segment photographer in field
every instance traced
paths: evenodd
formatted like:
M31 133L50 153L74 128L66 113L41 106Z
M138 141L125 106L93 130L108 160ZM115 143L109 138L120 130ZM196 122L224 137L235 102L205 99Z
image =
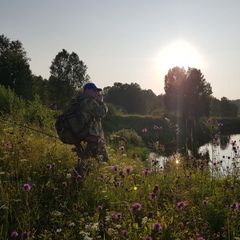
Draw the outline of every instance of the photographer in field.
M95 83L86 83L83 88L83 93L78 94L70 103L64 110L65 114L68 114L72 112L77 112L78 116L78 120L74 122L69 118L70 125L73 132L77 140L74 143L78 157L84 162L84 159L91 158L95 158L104 162L108 162L108 157L105 146L104 139L104 134L102 126L102 119L106 116L108 109L106 105L103 100L103 96L101 94L102 89L96 87Z

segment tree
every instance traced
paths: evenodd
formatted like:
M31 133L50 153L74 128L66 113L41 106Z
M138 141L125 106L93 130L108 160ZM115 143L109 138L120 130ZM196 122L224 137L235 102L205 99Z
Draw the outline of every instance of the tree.
M105 98L106 102L114 104L117 108L122 110L124 112L130 114L146 114L146 103L147 99L143 96L147 96L147 92L141 90L140 86L136 83L127 84L123 84L118 82L119 83L114 83L114 86L105 88L104 89Z
M6 87L10 87L10 89L14 91L17 95L22 97L26 99L32 99L31 85L32 81L31 75L32 75L28 61L30 61L20 41L12 41L4 35L0 35L0 84Z
M49 88L51 101L56 104L58 104L61 108L65 102L69 100L80 88L82 88L85 83L89 81L90 77L87 74L87 66L79 58L77 54L73 52L70 54L64 49L58 53L52 62L50 69Z
M49 102L49 94L48 90L49 82L47 79L43 79L41 76L37 76L33 75L32 78L32 92L33 96L38 95L40 98L43 104L47 105L51 104Z
M193 117L208 116L210 111L210 103L212 91L211 86L205 79L200 70L193 68L188 68L188 72L183 68L176 67L169 70L168 74L165 77L165 88L164 103L166 110L171 111L175 113L177 112L181 114L185 117L191 116Z
M226 98L227 97L222 97L221 100L220 104L221 110L221 116L224 117L237 117L238 115L238 106L234 103L233 103Z

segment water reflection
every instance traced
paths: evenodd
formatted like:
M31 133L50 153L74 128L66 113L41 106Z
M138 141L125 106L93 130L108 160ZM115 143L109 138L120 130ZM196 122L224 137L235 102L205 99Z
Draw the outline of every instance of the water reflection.
M239 149L240 138L240 134L237 134L233 135L220 135L218 144L215 144L211 142L207 144L206 144L199 148L199 153L205 154L207 153L209 154L210 162L210 168L213 174L223 175L225 176L231 174L238 174L239 172L240 166L239 162L240 158Z

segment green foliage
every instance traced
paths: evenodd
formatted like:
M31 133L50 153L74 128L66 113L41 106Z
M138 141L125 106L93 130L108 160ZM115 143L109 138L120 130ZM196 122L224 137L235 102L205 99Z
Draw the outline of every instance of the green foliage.
M177 154L165 160L164 169L160 170L161 165L157 158L144 163L137 158L129 157L132 148L120 150L113 145L109 145L109 164L99 163L92 159L87 160L90 171L83 179L72 169L78 165L77 156L71 151L71 147L49 137L26 128L0 122L1 143L0 148L0 208L0 235L2 239L10 239L13 232L18 232L18 239L26 239L25 235L30 235L30 239L54 239L58 240L71 239L131 239L135 240L144 239L148 236L154 239L210 239L235 239L240 235L239 194L240 181L239 176L230 173L224 178L218 178L210 174L208 161L204 158L196 159L182 157ZM123 135L129 139L139 139L134 132L122 130Z
M25 102L22 98L18 97L9 87L7 88L1 85L0 86L0 102L1 102L0 106L0 110L1 114L10 114L16 116L14 117L18 117L24 112L25 106L26 108Z
M136 83L126 84L118 83L114 83L114 87L108 87L104 88L104 90L105 98L106 102L114 104L117 108L122 110L122 112L130 114L138 114L145 115L149 114L154 110L157 108L162 107L163 103L162 102L162 98L161 96L157 96L151 91L153 90L142 90L138 84Z
M109 135L108 141L111 146L116 149L120 148L123 152L127 151L128 153L128 157L135 159L138 158L136 159L146 160L149 154L149 149L145 147L144 148L144 143L141 137L141 136L138 135L136 131L128 129L123 129Z
M194 68L189 67L187 71L183 68L175 67L169 70L167 75L165 77L165 88L164 103L166 110L176 113L180 113L182 116L187 117L189 116L194 117L209 116L210 106L210 98L212 93L211 84L207 83L202 74L201 71Z
M114 138L113 140L114 142L117 138L117 144L119 144L121 142L125 144L131 145L134 146L143 146L143 142L141 137L138 135L136 131L128 129L122 129L115 133L110 136L110 138Z
M49 79L49 99L53 104L57 104L59 108L62 108L66 102L70 101L74 94L82 88L85 83L89 81L90 77L87 74L87 67L84 62L80 60L77 54L73 52L70 54L64 49L57 54L52 63L50 67L50 71L51 75Z
M54 125L54 116L55 116L60 113L50 109L43 105L38 95L35 95L35 97L33 101L28 101L27 104L27 110L25 114L25 119L28 123L35 124L36 124L41 127L47 127L53 129Z
M25 99L31 99L32 95L31 88L31 72L26 53L20 41L12 41L4 35L0 35L0 84L6 87L10 87L11 90L14 90L17 95L22 97Z

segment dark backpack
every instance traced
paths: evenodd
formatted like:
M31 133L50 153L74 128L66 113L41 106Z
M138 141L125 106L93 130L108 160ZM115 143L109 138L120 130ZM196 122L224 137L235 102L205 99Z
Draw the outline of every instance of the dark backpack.
M88 134L88 122L85 121L81 112L78 108L79 104L84 98L83 97L76 100L71 108L74 110L69 113L64 113L59 116L56 121L55 126L58 135L61 141L66 144L74 144L78 142L83 141L85 140Z

